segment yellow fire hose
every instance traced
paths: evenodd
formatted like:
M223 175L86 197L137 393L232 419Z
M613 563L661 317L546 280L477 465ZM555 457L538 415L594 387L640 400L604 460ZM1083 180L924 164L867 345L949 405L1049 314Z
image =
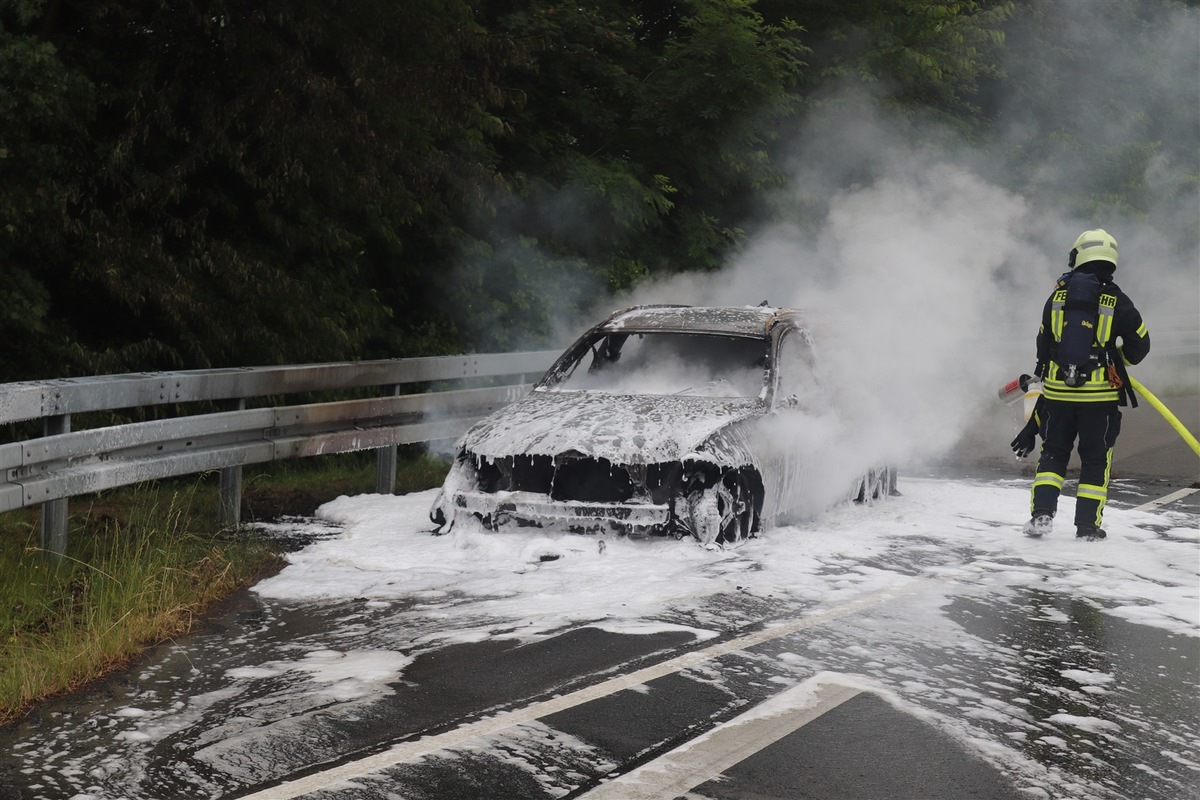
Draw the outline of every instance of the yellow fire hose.
M1181 422L1160 400L1136 379L1129 377L1130 384L1135 391L1152 405L1186 442L1196 454L1200 457L1200 444Z

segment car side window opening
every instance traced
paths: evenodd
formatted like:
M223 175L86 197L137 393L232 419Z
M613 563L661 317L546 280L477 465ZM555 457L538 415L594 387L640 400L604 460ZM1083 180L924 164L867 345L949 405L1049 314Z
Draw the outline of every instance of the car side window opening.
M672 394L718 397L759 397L763 389L768 339L762 338L657 332L644 333L613 333L602 336L581 354L581 360L590 360L586 371L577 369L579 364L572 365L565 378L553 389L563 391L595 391L623 394L667 395Z
M592 361L589 367L589 373L594 373L620 360L622 348L630 334L608 334L592 345Z
M815 373L816 362L811 337L806 330L789 331L779 343L778 360L778 396L782 405L808 407L817 399L818 388Z

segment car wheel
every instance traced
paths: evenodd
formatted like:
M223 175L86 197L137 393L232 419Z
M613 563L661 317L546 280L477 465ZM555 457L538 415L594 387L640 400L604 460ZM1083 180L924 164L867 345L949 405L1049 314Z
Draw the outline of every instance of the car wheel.
M895 471L891 468L886 467L877 469L872 469L863 474L855 501L869 506L896 493L895 486Z
M722 483L716 485L689 495L687 505L691 524L689 528L698 542L706 547L714 547L719 543L722 532L722 518L720 494L726 491Z
M756 526L757 518L753 493L746 478L740 474L727 479L689 497L688 507L692 523L691 528L694 537L703 545L710 547L736 543L750 538Z
M748 481L744 475L738 474L734 479L734 486L722 497L730 506L727 513L722 515L722 528L719 543L736 543L750 538L756 526L756 515L754 497Z

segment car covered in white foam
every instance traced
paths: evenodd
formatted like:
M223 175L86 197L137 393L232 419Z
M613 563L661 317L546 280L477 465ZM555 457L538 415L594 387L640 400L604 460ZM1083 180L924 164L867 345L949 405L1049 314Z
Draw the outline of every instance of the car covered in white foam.
M640 306L620 311L590 329L565 351L526 397L473 425L458 442L456 459L429 515L443 533L465 514L479 519L491 529L507 522L562 526L576 530L692 536L706 545L731 543L748 537L807 508L805 493L823 467L821 456L807 451L790 432L825 399L817 378L813 332L800 311L767 307ZM883 465L855 475L841 493L842 500L873 501L894 491L895 471Z

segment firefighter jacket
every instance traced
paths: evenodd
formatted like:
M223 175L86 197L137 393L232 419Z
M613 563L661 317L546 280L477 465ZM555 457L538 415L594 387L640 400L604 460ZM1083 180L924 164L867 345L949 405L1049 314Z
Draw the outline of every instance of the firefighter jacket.
M1062 279L1045 304L1037 340L1037 374L1044 379L1044 395L1047 400L1074 402L1124 402L1122 392L1132 392L1124 368L1142 361L1150 350L1150 336L1140 313L1129 298L1112 280L1112 272L1102 269L1095 272L1101 283L1100 307L1096 324L1097 349L1102 355L1098 368L1090 371L1085 382L1076 386L1069 386L1064 382L1055 358L1058 336L1062 331L1061 311L1065 288ZM1079 270L1087 270L1090 265L1082 265Z

